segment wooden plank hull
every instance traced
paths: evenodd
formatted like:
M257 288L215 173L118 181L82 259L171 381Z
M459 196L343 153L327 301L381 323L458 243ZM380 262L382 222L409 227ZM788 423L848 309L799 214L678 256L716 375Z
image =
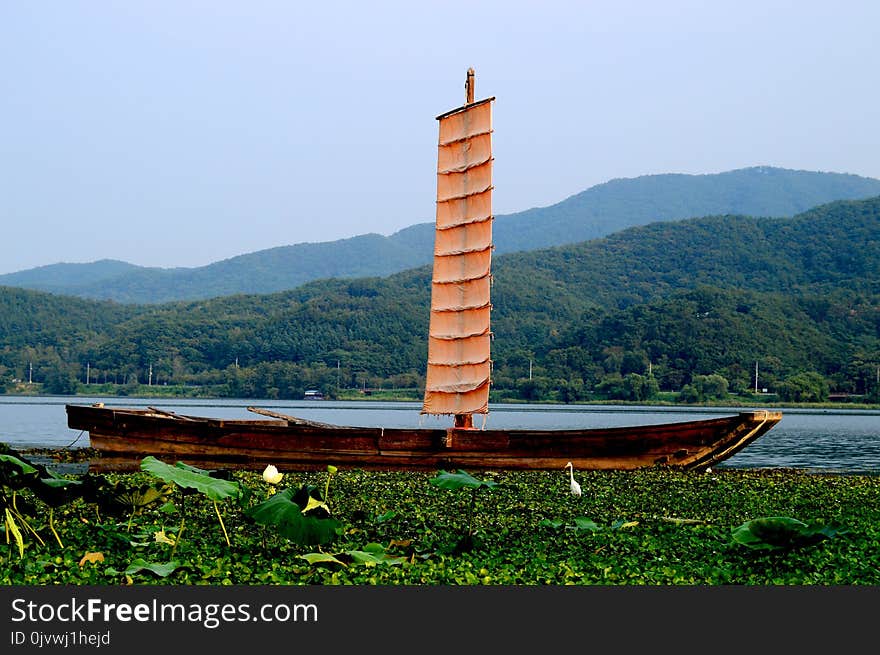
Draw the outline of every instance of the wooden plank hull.
M562 469L569 460L579 470L604 469L628 470L663 466L680 470L704 468L728 458L768 431L781 420L781 412L751 411L714 419L655 425L578 430L458 429L422 429L338 426L280 419L232 420L176 415L152 410L107 408L102 406L67 405L68 427L89 432L91 446L102 454L93 464L97 470L125 470L139 467L140 459L150 454L164 461L183 461L192 465L213 468L258 468L270 463L292 470L323 470L328 464L373 470L488 469Z

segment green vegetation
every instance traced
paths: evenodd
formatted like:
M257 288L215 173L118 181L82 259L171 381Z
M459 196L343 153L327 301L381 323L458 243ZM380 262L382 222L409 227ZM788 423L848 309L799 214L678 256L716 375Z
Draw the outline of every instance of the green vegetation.
M493 309L493 400L576 402L613 400L651 402L672 394L677 402L752 402L764 388L785 402L821 402L844 399L877 404L880 397L880 197L868 200L837 202L786 220L722 216L650 224L577 245L497 257L494 264ZM0 379L10 392L19 392L30 378L45 392L133 395L172 394L254 398L302 398L305 389L320 389L328 399L359 393L417 399L425 379L430 270L425 267L383 278L331 279L266 296L238 296L161 305L122 306L13 289L0 289Z
M55 508L54 525L61 540L50 539L49 513L27 484L16 488L18 512L27 516L33 533L19 545L7 526L8 547L0 549L0 576L7 585L232 585L809 585L880 585L876 546L880 538L880 477L810 474L793 470L717 470L704 472L636 471L574 471L584 494L571 496L568 471L488 472L477 473L379 472L339 469L333 477L333 503L325 497L329 479L325 472L284 472L276 490L255 471L201 472L202 477L223 479L248 493L214 499L207 492L186 495L186 539L169 501L178 491L161 494L132 513L124 504L105 501L126 491L152 487L159 480L147 470L81 477L81 485L104 492L74 495ZM458 489L471 492L471 511L463 513ZM228 541L218 537L218 506L223 514ZM11 496L7 480L1 488L7 502Z
M595 239L634 226L701 216L737 214L766 217L787 217L831 201L868 198L880 194L880 180L846 174L792 170L769 167L754 167L707 175L663 174L613 180L590 188L553 205L495 217L494 236L496 254L547 248ZM159 303L242 294L266 294L285 290L319 279L383 276L431 263L435 228L432 222L413 225L387 237L372 233L326 243L304 243L245 254L198 268L156 269L107 260L86 264L57 264L0 276L0 284L92 299L108 299L128 303Z

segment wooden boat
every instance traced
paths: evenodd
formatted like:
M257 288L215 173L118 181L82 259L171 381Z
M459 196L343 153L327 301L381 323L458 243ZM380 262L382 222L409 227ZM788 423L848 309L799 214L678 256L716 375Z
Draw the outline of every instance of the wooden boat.
M67 404L68 427L89 432L91 447L101 452L101 461L94 461L97 469L117 470L134 467L145 454L208 468L256 468L269 463L292 470L323 470L328 464L374 470L431 469L562 469L570 460L576 469L631 469L655 467L678 469L704 469L728 458L772 428L781 419L781 413L760 410L711 419L653 425L591 429L549 430L518 429L353 427L318 423L257 408L248 409L274 418L250 420L221 419L182 415L154 408L136 409Z
M631 469L662 466L679 469L707 468L733 455L778 423L782 413L763 410L743 412L722 418L657 425L600 429L548 430L485 429L491 380L490 342L492 226L492 110L494 97L474 102L473 69L468 70L465 104L439 116L435 247L428 342L427 372L422 414L453 416L452 426L446 429L353 427L317 423L250 407L270 419L229 420L180 415L152 408L147 410L67 405L68 427L89 432L91 445L105 456L104 463L151 455L184 461L193 465L255 466L264 462L295 469L322 468L329 464L374 469L562 469L569 461L578 469ZM483 416L483 426L474 427L474 415Z

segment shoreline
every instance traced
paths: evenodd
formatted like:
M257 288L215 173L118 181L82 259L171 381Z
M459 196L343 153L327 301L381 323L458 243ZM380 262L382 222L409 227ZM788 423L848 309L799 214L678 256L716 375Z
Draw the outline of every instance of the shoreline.
M589 400L569 402L562 402L554 400L536 400L532 401L511 399L490 400L490 405L516 406L521 405L558 405L575 407L579 406L650 407L707 408L749 408L758 407L770 409L800 409L880 411L880 403L842 402L807 403L757 402L739 397L732 397L724 401L692 403L674 402L662 400L629 401L619 400ZM191 394L185 395L172 393L166 394L142 394L120 395L102 393L88 394L80 393L69 395L34 393L0 393L0 398L70 398L73 403L78 398L114 398L124 403L125 399L140 400L189 400L222 401L238 400L247 401L294 402L308 400L320 405L324 400L342 402L421 402L411 396L387 394L365 395L345 394L339 397L320 400L297 398L233 398L222 396Z

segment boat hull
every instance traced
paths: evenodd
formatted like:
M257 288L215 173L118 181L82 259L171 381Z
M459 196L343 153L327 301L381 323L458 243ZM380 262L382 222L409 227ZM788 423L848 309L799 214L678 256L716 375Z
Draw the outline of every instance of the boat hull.
M710 467L740 451L778 423L783 414L764 410L750 411L713 419L656 425L577 430L459 429L421 429L335 426L294 419L230 420L178 415L156 410L106 408L101 406L67 405L68 427L89 432L91 447L101 454L92 464L96 470L125 470L137 468L145 455L211 468L256 469L270 463L291 470L324 470L328 464L373 470L490 469L549 470L563 468L569 460L579 470L628 470L658 467L682 470Z

